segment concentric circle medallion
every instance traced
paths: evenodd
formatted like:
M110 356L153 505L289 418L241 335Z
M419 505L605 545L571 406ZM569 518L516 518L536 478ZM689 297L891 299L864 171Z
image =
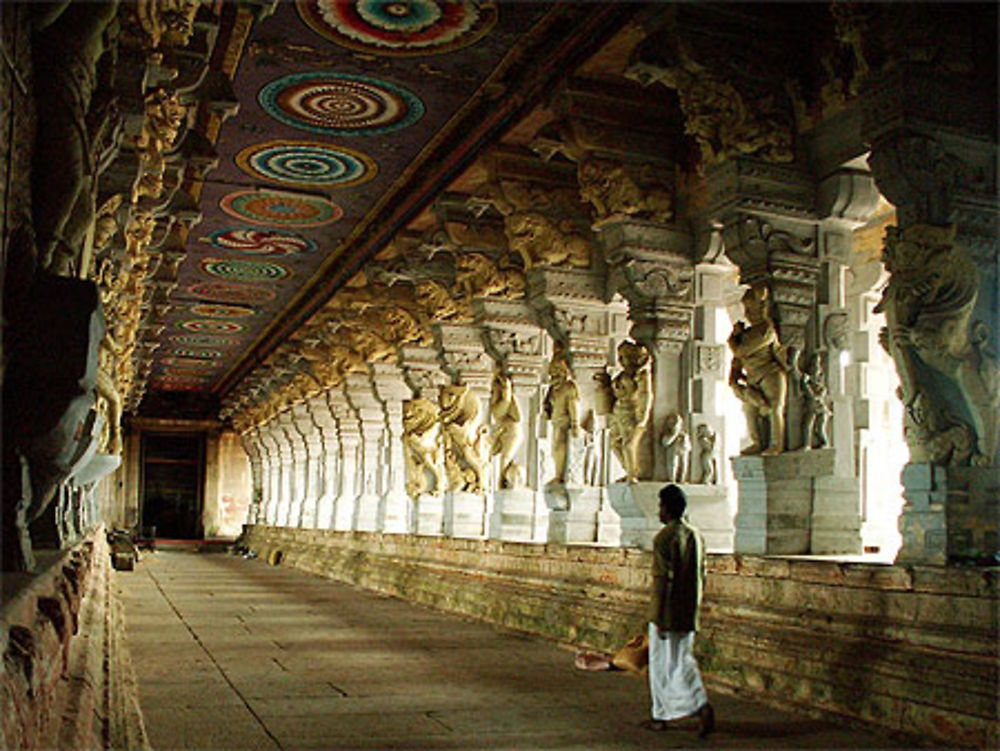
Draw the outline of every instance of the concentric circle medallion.
M225 304L205 303L201 303L190 306L190 310L192 314L199 316L217 318L227 318L225 319L248 317L253 315L257 312L252 308L241 306Z
M235 333L244 330L244 325L235 322L209 319L191 319L181 323L181 327L189 331L211 333Z
M219 350L205 349L196 349L180 347L171 350L172 356L163 358L163 363L182 364L188 364L193 360L210 367L214 367L213 358L221 358L222 354Z
M314 31L341 46L380 55L403 56L438 54L457 50L475 43L493 28L497 19L496 3L470 0L447 0L440 2L433 0L296 0L300 16Z
M278 295L276 291L265 287L231 282L206 281L195 284L188 287L188 292L193 295L207 300L239 304L262 304L272 300Z
M258 101L266 112L284 124L311 132L346 136L383 134L406 127L416 122L424 113L424 105L414 94L395 84L365 76L330 72L307 72L283 77L263 86L258 95Z
M220 207L230 215L255 224L303 227L317 227L332 223L340 219L343 213L341 208L329 200L322 197L273 191L244 190L229 194L220 200Z
M225 336L199 335L184 334L182 335L175 335L170 338L174 343L182 345L213 347L225 347L233 345L235 340Z
M285 266L274 262L245 259L229 259L205 258L200 263L202 271L210 275L230 280L248 282L273 282L291 276L291 270Z
M253 145L242 150L236 157L236 164L251 177L290 186L329 188L343 188L357 185L373 179L377 173L377 164L369 157L359 151L312 142L287 142L273 141Z
M314 251L317 246L310 240L294 233L262 229L240 229L234 228L216 232L201 240L218 248L250 255L287 255Z

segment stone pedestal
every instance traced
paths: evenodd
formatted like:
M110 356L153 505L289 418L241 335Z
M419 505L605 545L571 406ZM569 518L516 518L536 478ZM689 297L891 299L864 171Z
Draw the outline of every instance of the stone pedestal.
M497 490L494 495L494 503L489 525L489 537L492 539L527 542L533 540L534 526L534 516L536 504L535 492L528 488Z
M410 526L411 514L411 501L405 491L391 490L381 498L378 516L378 530L389 534L406 534L411 532Z
M599 488L551 483L545 487L544 494L546 504L549 509L548 529L546 537L547 541L566 544L583 543L596 543L598 539L598 517L601 506L601 492Z
M647 550L651 548L651 540L662 524L658 521L658 509L659 505L658 494L663 482L647 482L625 483L616 482L608 485L607 494L611 506L620 518L620 546L625 547L636 547Z
M417 535L443 535L444 521L444 500L440 494L436 495L422 493L414 501L411 511L411 528Z
M443 527L445 535L453 537L466 538L481 538L486 536L487 500L485 495L478 494L461 491L447 491L443 497L444 502Z
M857 477L820 477L816 479L816 494L812 517L811 552L815 554L861 554L863 549L861 534L860 491Z
M832 476L835 451L830 448L810 451L789 452L772 456L741 456L730 459L738 485L738 510L735 521L734 549L736 553L757 554L803 554L811 552L811 531L814 500L817 495L817 478Z
M898 523L903 540L896 563L923 563L941 565L960 562L984 562L999 551L998 535L1000 467L945 467L924 463L909 463L903 468L902 479L906 502Z

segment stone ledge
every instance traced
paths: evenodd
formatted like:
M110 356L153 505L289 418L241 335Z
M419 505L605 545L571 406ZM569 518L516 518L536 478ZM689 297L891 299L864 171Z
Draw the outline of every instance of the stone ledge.
M74 549L49 555L48 565L39 574L4 583L18 590L5 602L0 619L0 645L4 658L0 671L0 748L97 749L110 748L149 749L139 712L130 663L123 645L121 622L112 615L115 601L111 586L110 553L101 528ZM130 699L114 703L108 698L126 695Z
M710 555L704 621L697 648L708 678L718 686L758 694L763 700L844 717L927 738L939 744L995 747L998 741L995 714L997 678L996 572L746 556ZM245 529L246 541L264 560L275 549L284 552L283 564L417 603L593 649L612 651L643 627L648 596L650 555L639 550L326 531L256 526Z

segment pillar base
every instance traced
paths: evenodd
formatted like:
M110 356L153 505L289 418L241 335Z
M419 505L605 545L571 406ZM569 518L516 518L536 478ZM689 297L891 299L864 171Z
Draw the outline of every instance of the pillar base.
M410 508L410 497L403 491L389 491L381 500L379 514L379 530L385 533L394 534L406 534L411 531L410 524L411 513Z
M411 527L417 535L443 535L444 503L442 496L422 493L416 499L412 508L412 518Z
M833 476L835 449L816 449L818 450L788 452L772 456L757 455L732 457L731 462L738 485L738 510L735 520L734 548L736 553L759 554L803 554L811 552L811 529L816 489L816 478Z
M646 550L651 549L652 540L661 525L658 519L658 510L659 506L658 493L664 482L637 482L635 483L610 483L607 488L608 498L611 506L620 518L620 545L624 547L636 547Z
M566 485L559 483L551 483L545 487L544 495L546 504L550 510L546 541L565 544L588 543L596 543L598 539L598 515L601 504L601 492L599 488L576 485Z
M352 525L354 530L358 531L371 532L378 531L378 516L380 499L377 495L371 494L366 494L357 498L355 504L355 517Z
M449 536L463 538L482 538L486 536L486 499L485 495L460 491L449 491L444 494L444 533Z
M525 542L532 541L534 532L535 494L530 488L499 490L495 492L493 511L490 518L489 535L491 539Z
M997 490L1000 485L1000 467L946 467L923 463L910 463L904 466L902 477L906 502L899 520L899 527L903 540L896 563L921 563L943 565L950 563L969 563L987 565L998 554L998 519L1000 508Z

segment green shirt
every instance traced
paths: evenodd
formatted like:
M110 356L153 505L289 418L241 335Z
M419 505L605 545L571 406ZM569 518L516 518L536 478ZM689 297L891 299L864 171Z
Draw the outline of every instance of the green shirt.
M649 620L662 630L682 632L696 631L698 627L699 613L705 574L704 544L699 532L683 520L675 520L666 524L653 540L652 593Z

